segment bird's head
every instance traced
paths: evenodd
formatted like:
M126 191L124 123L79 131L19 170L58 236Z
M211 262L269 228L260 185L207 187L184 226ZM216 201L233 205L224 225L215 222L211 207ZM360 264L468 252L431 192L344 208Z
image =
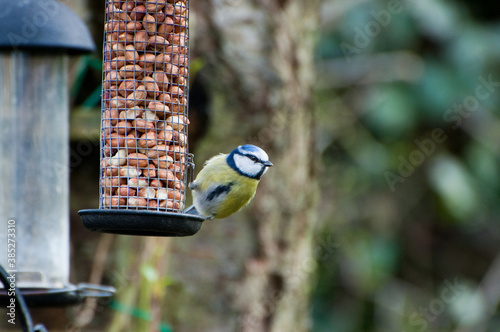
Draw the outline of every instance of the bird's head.
M228 165L242 175L259 180L265 173L269 167L274 165L269 160L267 153L259 147L248 144L240 146L235 149L228 155L227 160Z

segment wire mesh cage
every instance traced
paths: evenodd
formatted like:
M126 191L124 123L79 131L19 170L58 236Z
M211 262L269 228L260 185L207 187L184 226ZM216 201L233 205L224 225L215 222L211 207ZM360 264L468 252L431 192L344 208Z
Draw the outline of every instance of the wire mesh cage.
M186 0L168 3L164 0L144 1L120 1L112 0L107 2L103 70L103 92L101 190L102 197L100 207L108 208L147 209L177 212L183 210L185 193L187 150L187 84L188 80L187 15Z
M101 155L100 210L134 210L179 213L184 209L187 179L192 163L192 157L188 149L188 90L189 74L188 19L188 0L106 0L103 57L102 117L101 128Z

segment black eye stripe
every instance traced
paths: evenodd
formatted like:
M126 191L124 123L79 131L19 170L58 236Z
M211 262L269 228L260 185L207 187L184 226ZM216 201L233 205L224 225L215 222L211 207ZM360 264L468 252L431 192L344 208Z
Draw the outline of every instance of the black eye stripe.
M265 162L258 157L252 154L250 154L236 153L242 156L246 157L251 160L255 162L257 162L262 164Z
M253 155L246 154L243 156L245 156L251 160L254 161L260 161L259 158Z

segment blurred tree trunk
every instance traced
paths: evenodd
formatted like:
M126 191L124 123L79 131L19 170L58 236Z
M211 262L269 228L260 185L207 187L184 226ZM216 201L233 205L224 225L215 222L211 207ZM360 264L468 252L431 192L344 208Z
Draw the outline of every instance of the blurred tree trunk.
M171 272L190 286L182 290L171 287L167 297L175 301L176 313L170 312L169 320L177 331L307 331L309 326L309 277L314 267L312 256L312 237L316 218L315 213L317 197L314 145L314 115L312 101L312 87L314 80L313 56L318 9L318 1L281 0L229 1L191 1L192 15L194 10L193 59L200 53L206 69L203 74L214 100L211 131L201 148L196 149L198 166L211 155L221 152L227 153L238 144L253 143L265 149L275 165L262 180L255 199L245 211L226 220L206 222L201 231L192 238L175 240L175 255ZM201 323L194 322L193 316L197 317ZM195 289L191 294L189 288Z

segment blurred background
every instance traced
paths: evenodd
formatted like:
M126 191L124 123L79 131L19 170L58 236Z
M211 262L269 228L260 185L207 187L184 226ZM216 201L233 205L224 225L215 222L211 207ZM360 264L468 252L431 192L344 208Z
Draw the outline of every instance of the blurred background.
M318 60L318 84L315 90L318 114L318 148L321 155L322 202L320 210L323 237L333 237L339 244L338 251L319 263L312 298L314 331L497 331L500 323L498 314L500 269L499 252L499 92L497 88L488 89L486 81L500 81L499 62L499 6L481 1L327 1L322 4L320 36L316 56Z
M500 5L488 1L403 0L301 1L214 0L191 2L191 50L190 143L199 170L206 158L248 142L265 147L276 166L266 176L251 207L228 220L207 223L197 235L183 239L161 239L93 234L83 228L77 210L98 207L101 52L73 61L71 74L71 212L72 281L115 285L118 295L110 302L90 302L69 309L35 310L36 317L50 328L79 331L305 331L326 332L397 331L499 331L500 271L500 112ZM103 0L65 1L89 25L98 46L102 45Z

